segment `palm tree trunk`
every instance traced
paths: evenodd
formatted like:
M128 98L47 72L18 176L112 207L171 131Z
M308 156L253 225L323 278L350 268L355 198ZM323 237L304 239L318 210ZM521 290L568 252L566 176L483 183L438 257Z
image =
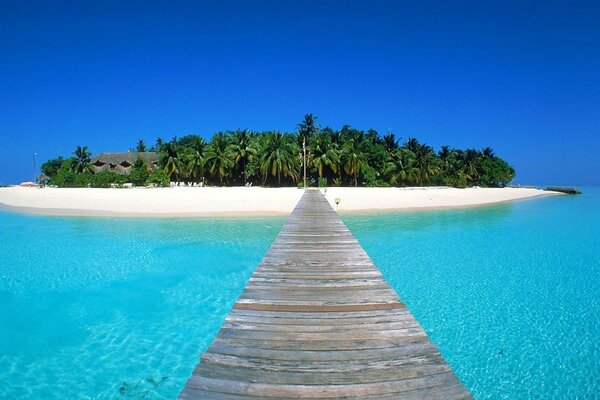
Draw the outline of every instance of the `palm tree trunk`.
M355 187L357 187L357 174L355 171L354 175L354 179Z
M279 188L281 186L280 179L280 170L278 170L278 184Z
M247 176L246 169L245 167L246 163L245 159L242 159L243 162L242 163L244 179L244 183L246 186L247 182Z

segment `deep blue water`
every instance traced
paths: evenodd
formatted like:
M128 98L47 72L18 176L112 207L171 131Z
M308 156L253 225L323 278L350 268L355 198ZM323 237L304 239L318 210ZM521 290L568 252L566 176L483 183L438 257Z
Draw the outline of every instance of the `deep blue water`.
M283 218L241 219L132 219L47 217L0 213L0 399L175 399L201 354L211 341L252 272L283 224ZM600 189L585 189L585 195L552 197L481 208L450 211L392 213L342 216L346 223L434 341L458 375L477 399L598 398L600 383Z
M594 399L600 398L600 189L585 187L583 196L559 196L510 203L496 206L462 210L345 216L344 220L390 283L440 349L461 380L477 399Z

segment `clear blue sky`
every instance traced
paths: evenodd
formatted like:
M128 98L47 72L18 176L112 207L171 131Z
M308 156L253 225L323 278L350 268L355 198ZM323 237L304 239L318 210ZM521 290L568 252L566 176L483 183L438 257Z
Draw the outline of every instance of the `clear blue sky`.
M215 131L240 128L292 131L305 113L317 114L321 125L339 128L346 123L361 129L374 128L383 134L389 130L405 139L413 135L438 149L443 144L464 148L490 146L518 170L517 183L600 184L600 3L596 1L458 1L454 2L346 1L242 1L238 2L76 1L34 2L0 0L0 184L32 179L32 153L38 152L38 164L59 155L69 156L77 145L88 145L92 153L128 150L141 138L152 144L158 136L168 139L194 132L209 138Z

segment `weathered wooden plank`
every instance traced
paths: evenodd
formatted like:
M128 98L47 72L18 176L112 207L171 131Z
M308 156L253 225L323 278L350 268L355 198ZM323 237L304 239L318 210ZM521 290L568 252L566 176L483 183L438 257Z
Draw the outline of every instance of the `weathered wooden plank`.
M327 313L312 313L292 312L288 313L282 312L268 312L238 311L233 308L229 315L230 316L237 316L273 318L280 318L291 319L295 318L305 320L309 318L316 319L326 319L329 321L338 319L339 320L345 320L353 318L378 317L387 317L394 318L398 316L410 315L409 311L405 309L399 310L388 310L364 312L349 312Z
M319 326L334 326L351 328L356 325L362 325L369 324L373 326L377 324L396 323L407 323L415 321L413 317L409 314L396 314L392 316L385 315L383 316L369 316L359 317L351 316L347 318L332 318L328 319L307 317L305 318L287 318L264 316L257 316L238 314L233 314L226 317L225 321L229 323L238 323L263 324L273 326L286 326L290 325L293 327L298 326L309 327L314 325ZM307 313L302 314L307 315Z
M203 360L194 374L216 379L231 380L238 380L242 379L254 383L264 383L290 385L309 385L332 384L339 385L343 384L370 383L415 378L419 376L449 372L449 367L436 359L421 359L417 361L393 368L386 366L380 369L372 368L362 368L354 370L347 369L338 364L333 366L330 371L312 369L292 370L276 370L234 365L221 365L213 363L206 359Z
M263 323L234 322L227 320L223 323L222 328L240 330L268 331L269 332L320 332L345 333L350 330L364 329L364 323L349 325L322 325L306 324L298 325ZM380 331L419 327L419 324L413 319L405 319L407 320L375 323L371 323L372 327Z
M390 349L396 347L419 343L428 342L428 338L423 332L415 333L411 335L406 335L381 339L366 339L356 340L348 339L315 341L313 340L284 340L240 338L235 338L218 336L213 343L217 343L222 342L228 344L239 346L246 346L264 349L283 350L310 351L326 351L328 352L342 350Z
M401 303L394 303L338 304L334 303L328 304L318 304L306 302L295 302L295 305L290 302L256 302L240 301L234 305L234 308L242 310L270 311L293 312L326 312L359 311L370 311L379 310L398 309L405 308L405 305Z
M299 351L295 349L266 349L258 347L248 347L246 343L240 340L228 342L221 340L215 342L211 348L210 352L214 353L253 358L264 358L270 360L297 360L299 359L311 361L346 361L350 360L354 361L361 360L390 358L408 360L425 355L432 357L440 357L436 347L428 341L424 340L414 343L407 343L402 346L397 346L385 348L339 350L323 351L307 350ZM426 335L421 335L422 340Z
M377 303L382 302L398 302L397 296L395 296L395 292L388 287L381 289L376 288L347 290L325 290L313 289L281 290L275 286L270 289L266 290L246 288L240 297L240 301L245 300L279 300L300 301L308 299L319 301L346 301L352 303L356 303L358 298L360 303L367 302Z
M471 396L458 380L418 323L393 291L357 241L318 191L307 190L252 276L245 289L224 322L217 336L202 357L179 399L296 399L300 398L403 399L467 399Z
M195 388L234 394L247 395L266 398L271 397L316 398L346 397L351 396L380 395L392 392L396 393L427 388L435 388L446 385L456 385L456 378L450 371L408 379L400 379L371 383L349 384L325 384L313 385L299 384L295 385L256 383L234 380L224 380L210 378L194 374L187 384Z
M208 352L202 356L202 364L208 364L229 367L233 369L242 368L254 369L263 371L308 372L333 373L356 372L381 374L387 371L392 371L400 377L400 374L415 376L427 375L421 369L415 373L403 370L424 365L441 365L445 367L445 371L449 371L449 367L439 362L439 354L426 353L409 357L395 358L386 357L355 360L319 360L315 361L304 359L285 360L234 356ZM266 375L262 380L270 378ZM381 378L379 381L388 379Z

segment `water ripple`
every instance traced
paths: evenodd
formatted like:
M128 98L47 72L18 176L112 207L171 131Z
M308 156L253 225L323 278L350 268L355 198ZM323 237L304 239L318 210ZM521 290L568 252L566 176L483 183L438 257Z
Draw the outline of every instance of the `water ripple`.
M166 220L59 218L33 217L2 213L0 217L0 250L3 255L0 264L0 398L13 399L175 399L202 353L210 343L253 270L281 227L284 220L278 218L256 219L192 219Z

